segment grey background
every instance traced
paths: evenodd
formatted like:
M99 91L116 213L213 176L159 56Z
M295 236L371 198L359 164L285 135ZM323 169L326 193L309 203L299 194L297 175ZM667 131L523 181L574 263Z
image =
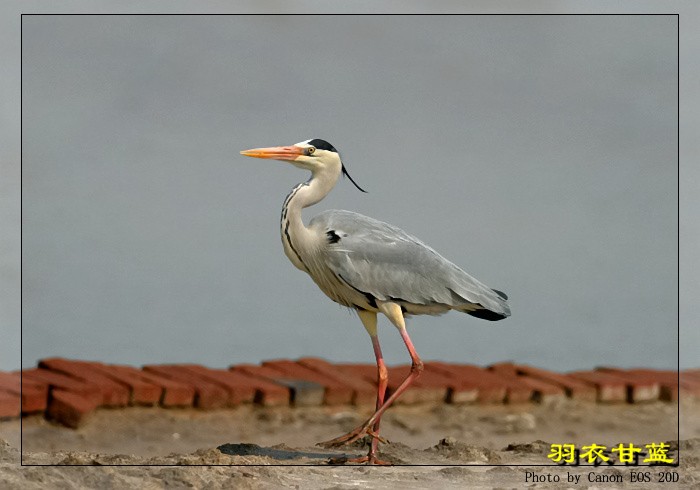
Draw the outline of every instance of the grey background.
M675 16L502 17L43 17L23 18L23 367L52 355L136 364L156 362L198 362L217 367L278 357L320 356L337 361L373 361L370 343L357 318L329 300L283 256L278 234L279 209L288 190L308 175L280 162L245 159L238 150L321 137L338 146L353 177L371 193L364 195L343 180L326 200L306 212L307 218L324 208L348 208L398 225L421 238L481 280L510 294L514 317L494 324L458 314L410 319L409 331L422 357L483 364L509 359L562 370L604 365L674 367L677 359L677 43ZM389 363L409 360L398 336L385 321L379 331ZM697 356L690 351L686 365L697 365ZM699 339L691 328L690 346Z

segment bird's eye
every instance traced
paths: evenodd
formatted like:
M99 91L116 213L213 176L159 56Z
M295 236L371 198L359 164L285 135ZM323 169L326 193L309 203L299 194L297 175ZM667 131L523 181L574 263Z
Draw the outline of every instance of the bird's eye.
M306 153L307 155L311 155L315 152L316 148L312 146L306 149Z

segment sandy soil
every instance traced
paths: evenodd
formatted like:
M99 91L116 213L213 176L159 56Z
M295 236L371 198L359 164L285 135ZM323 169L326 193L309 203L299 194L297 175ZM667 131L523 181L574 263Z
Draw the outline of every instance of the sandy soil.
M0 488L310 488L492 488L496 487L579 488L669 488L700 486L700 411L697 402L684 401L681 405L680 468L606 466L596 467L529 466L552 464L547 457L551 443L598 444L610 446L632 443L640 447L652 442L676 441L678 436L677 406L665 403L637 405L597 405L566 400L556 404L511 406L396 406L383 419L382 435L392 442L380 447L382 457L396 466L378 467L327 464L330 458L355 457L365 452L361 442L340 450L326 450L314 444L350 430L370 414L346 407L305 409L240 407L234 410L202 411L135 407L123 410L98 410L80 430L70 430L37 417L24 418L21 436L19 420L0 422ZM631 472L650 471L650 482L631 483ZM662 471L677 472L678 482L658 483ZM599 481L621 477L624 484ZM566 482L579 476L579 483ZM20 440L23 452L20 467Z

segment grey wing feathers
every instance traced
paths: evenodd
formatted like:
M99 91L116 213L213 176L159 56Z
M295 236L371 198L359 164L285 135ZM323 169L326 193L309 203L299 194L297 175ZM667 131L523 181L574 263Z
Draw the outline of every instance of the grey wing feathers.
M381 301L395 301L406 307L407 312L442 313L450 309L457 309L479 317L491 320L503 319L511 314L504 294L486 286L440 255L429 246L395 226L349 211L330 210L322 213L312 219L310 226L326 234L332 229L339 239L329 243L324 253L327 266L344 281L357 290L370 294Z

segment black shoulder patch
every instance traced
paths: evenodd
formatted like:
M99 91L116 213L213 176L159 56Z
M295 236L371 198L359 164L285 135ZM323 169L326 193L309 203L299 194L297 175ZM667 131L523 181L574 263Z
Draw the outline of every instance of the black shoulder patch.
M508 297L504 292L494 289L492 289L495 293L499 295L502 299L507 300L508 298Z
M336 230L330 230L326 232L326 233L329 243L334 244L332 243L337 243L342 238L334 231Z
M338 152L331 144L324 140L320 139L313 139L307 142L307 143L317 148L318 149L335 152L338 153Z

